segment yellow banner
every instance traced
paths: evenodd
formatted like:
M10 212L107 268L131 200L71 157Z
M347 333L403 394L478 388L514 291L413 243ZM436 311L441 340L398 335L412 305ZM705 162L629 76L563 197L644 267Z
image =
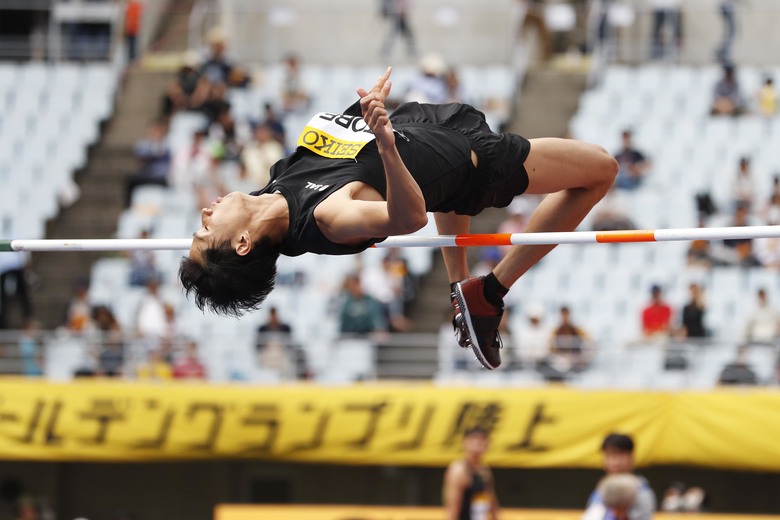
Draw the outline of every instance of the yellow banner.
M268 519L305 520L440 520L444 517L442 507L383 507L361 506L280 506L270 505L266 506L244 505L219 505L215 511L215 520L245 520ZM501 509L502 520L581 520L582 511L564 510L545 510ZM779 516L711 514L695 514L696 520L768 520ZM679 520L685 515L661 513L654 515L655 520Z
M636 440L638 465L679 464L766 471L780 471L780 446L775 437L780 428L780 393L772 390L721 390L705 393L582 391L563 388L530 389L443 387L421 384L369 384L346 387L326 387L304 384L274 387L175 383L146 384L99 380L59 384L19 379L1 379L0 384L0 459L132 461L241 457L328 463L444 466L459 455L463 431L478 425L490 432L489 464L499 467L600 467L600 443L606 434L615 431L630 433Z

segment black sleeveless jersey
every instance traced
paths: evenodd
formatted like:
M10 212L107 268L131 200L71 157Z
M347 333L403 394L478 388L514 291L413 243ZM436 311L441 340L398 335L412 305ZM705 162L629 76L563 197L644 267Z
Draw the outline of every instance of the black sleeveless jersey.
M488 499L486 495L487 487L484 477L479 471L471 470L471 485L463 490L463 492L458 520L479 520L482 518L481 511L488 507Z
M314 215L315 208L331 194L350 182L360 181L372 186L386 199L386 183L384 169L375 141L366 144L354 160L325 158L301 146L292 154L276 163L271 170L271 180L267 186L251 195L279 192L288 202L290 219L288 233L282 244L281 253L287 256L297 256L306 252L335 255L359 253L386 237L378 237L356 246L336 244L328 240L317 227ZM445 212L452 211L463 205L472 193L477 179L471 159L471 146L466 137L458 132L431 122L411 121L404 114L402 105L391 118L396 134L396 146L403 161L422 191L428 211ZM345 111L346 115L360 115L360 109L357 103ZM402 116L396 121L396 113Z

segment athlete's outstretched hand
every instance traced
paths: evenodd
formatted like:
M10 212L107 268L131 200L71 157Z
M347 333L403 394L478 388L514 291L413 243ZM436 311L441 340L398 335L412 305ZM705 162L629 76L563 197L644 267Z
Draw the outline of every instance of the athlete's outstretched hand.
M381 75L369 92L362 88L358 88L357 92L360 97L360 104L363 116L369 127L376 136L377 144L380 150L394 146L395 142L392 125L390 122L388 113L385 107L385 102L390 92L392 84L389 78L393 68L388 67L382 76Z

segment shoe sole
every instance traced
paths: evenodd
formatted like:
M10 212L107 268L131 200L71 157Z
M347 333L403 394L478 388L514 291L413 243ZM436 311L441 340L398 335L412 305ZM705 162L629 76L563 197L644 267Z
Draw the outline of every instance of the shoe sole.
M456 295L461 312L461 316L466 325L472 350L477 357L477 359L487 370L493 370L497 368L493 366L487 361L478 344L479 343L473 340L477 337L470 318L470 313L461 289L461 284L459 281L456 285Z

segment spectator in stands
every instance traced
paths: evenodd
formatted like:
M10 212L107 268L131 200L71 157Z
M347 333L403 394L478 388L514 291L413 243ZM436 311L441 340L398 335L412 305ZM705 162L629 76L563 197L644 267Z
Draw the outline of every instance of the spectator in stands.
M135 329L139 336L147 338L153 338L158 339L164 337L169 330L169 326L164 303L159 295L160 282L158 278L150 278L146 285L146 291L139 303L136 313Z
M747 345L742 345L737 350L735 360L725 365L720 374L718 380L718 384L725 385L754 385L758 383L758 378L754 370L749 366L747 358L749 351Z
M731 193L733 197L733 207L738 209L741 205L748 213L753 206L755 194L755 189L750 168L751 165L749 157L740 157L737 174L732 184Z
M277 308L272 306L269 309L268 317L265 323L258 328L258 334L272 334L283 335L285 338L291 334L292 330L289 324L280 319Z
M43 375L43 369L42 371L43 361L42 352L37 338L38 332L38 325L36 321L30 318L25 321L19 335L18 342L19 353L22 363L22 375L29 377L39 377Z
M291 336L292 330L289 324L281 320L276 307L271 307L266 322L258 328L257 341L258 359L261 367L275 371L282 379L288 379L294 375L294 364L291 358Z
M498 264L503 256L502 251L497 247L491 246L481 248L479 254L479 260L471 270L472 276L484 276L491 272Z
M713 258L711 252L711 243L706 240L693 240L690 244L686 255L687 259L687 265L693 267L698 267L706 269L710 269L713 265Z
M181 66L178 71L176 78L168 87L162 101L162 116L167 117L180 110L197 110L205 100L210 89L210 82L198 72L200 60L196 51L185 51L183 56Z
M443 58L438 54L434 53L430 53L421 58L419 72L412 80L405 95L405 101L416 101L422 103L443 103L447 102L448 93L444 77L447 71L447 65Z
M73 296L68 306L66 317L66 326L70 331L77 332L85 332L93 329L93 324L91 316L91 308L88 299L89 284L87 280L77 280L74 284Z
M619 473L606 476L600 481L595 492L601 500L589 506L581 520L631 520L630 513L636 504L639 490L642 484L641 480L633 474L625 473Z
M665 57L675 57L682 44L683 38L682 13L680 6L680 0L651 0L651 5L653 12L653 22L651 48L651 59L661 59ZM667 39L666 32L671 31L671 37Z
M240 157L241 169L241 178L245 184L252 187L251 191L255 190L257 186L264 186L269 182L271 166L285 156L284 146L274 137L274 131L271 125L267 123L262 123L255 126L253 133L253 139L243 147Z
M389 57L392 51L395 41L396 36L400 35L405 41L408 55L413 57L416 53L415 38L409 23L409 18L411 10L411 4L412 0L380 0L381 6L381 13L384 18L388 20L390 26L389 31L382 46L382 56Z
M41 520L40 509L32 497L22 496L15 505L14 520Z
M364 335L376 332L382 332L387 330L387 325L384 319L381 304L374 298L364 293L359 274L350 274L344 281L339 312L339 327L342 334L356 334Z
M668 487L664 494L664 497L662 501L661 510L665 512L676 513L684 512L689 513L698 513L703 511L707 503L708 499L706 491L702 488L697 486L693 486L687 489L685 485L680 482L675 482Z
M711 110L712 115L738 116L744 113L744 102L734 68L731 64L723 67L723 76L716 84L714 88L714 93L713 102Z
M759 267L760 263L753 254L752 239L728 239L723 241L723 261L728 264L746 268L753 267ZM746 204L738 204L734 215L734 219L731 225L735 227L750 226L748 210Z
M704 323L704 319L706 312L706 307L700 286L696 283L689 284L690 299L683 308L681 313L682 319L682 337L699 339L707 336L707 332Z
M196 379L201 380L206 379L206 368L199 358L198 353L198 347L195 341L190 340L186 343L184 355L173 365L173 377L176 379Z
M724 25L724 31L723 38L715 53L717 61L725 65L733 63L732 52L733 45L736 33L736 10L737 4L742 0L721 0L719 3L719 9Z
M219 120L220 115L230 111L231 105L226 99L227 93L227 85L224 83L211 83L208 89L208 93L199 109L207 118L207 128Z
M155 185L167 187L171 163L171 153L167 141L167 128L164 122L156 120L148 125L146 137L137 142L134 150L135 156L139 163L139 170L127 180L126 205L129 206L132 200L132 193L135 188L142 185Z
M124 20L124 36L128 62L130 63L135 60L137 53L137 39L140 32L140 26L142 17L143 3L139 0L127 0L125 7Z
M238 125L236 121L232 116L229 104L222 107L218 113L216 118L209 128L209 132L214 144L212 155L213 159L220 162L231 161L238 162L240 154L240 144L247 140L249 130L242 131L244 125Z
M0 330L11 326L10 309L17 303L21 310L22 320L26 322L32 319L33 315L32 303L30 298L28 282L30 254L23 252L3 252L0 256Z
M780 269L780 238L759 238L753 240L753 250L756 258L764 267L775 270ZM769 204L762 212L767 225L780 225L780 194L773 191ZM774 182L774 189L777 189L777 185L780 178L776 176Z
M621 191L617 189L617 185L613 185L607 193L592 210L592 229L595 231L602 231L635 229L636 225L630 217L630 208Z
M613 433L606 436L602 444L604 469L607 475L634 475L634 441L629 435ZM633 505L628 512L627 518L631 520L651 520L656 510L656 498L654 492L645 478L637 476L639 480L639 485ZM588 510L598 504L605 504L605 495L597 488L591 495L588 501ZM608 514L605 518L611 518Z
M193 134L191 143L187 146L182 146L175 151L171 171L171 183L178 190L188 193L197 192L207 181L211 177L214 166L214 162L207 139L208 133L203 129L198 129Z
M269 308L269 313L266 322L261 325L257 330L256 348L261 351L268 342L274 340L279 341L285 345L290 345L292 330L291 326L280 318L276 307L273 306Z
M148 359L143 363L137 366L136 373L138 380L145 380L164 381L172 379L173 373L170 365L160 350L156 349L149 350Z
M615 156L619 166L619 171L615 182L617 187L623 189L632 190L640 186L651 164L644 154L635 148L632 142L632 131L627 129L622 132L622 149Z
M527 318L516 330L515 335L516 339L515 343L516 347L515 360L517 365L531 368L536 367L544 360L549 357L551 344L550 340L552 333L549 327L544 324L544 306L537 303L530 303L525 310L525 314Z
M215 85L219 84L228 85L233 67L232 63L227 57L226 52L227 46L224 31L218 27L214 27L209 31L207 39L210 49L209 55L200 67L200 74L207 79L211 84Z
M97 363L97 374L110 377L118 377L122 375L124 360L124 342L121 328L116 318L110 308L104 305L98 305L93 308L92 313L92 318L95 325L96 331L99 335L99 342L100 346Z
M526 198L516 197L509 205L506 209L508 215L499 225L497 229L497 233L507 234L520 233L524 232L527 226L529 216L534 209ZM503 257L511 248L511 246L501 246L499 249Z
M778 103L778 96L774 86L774 82L772 76L767 76L764 81L764 85L757 92L756 97L758 108L758 112L763 116L770 118L774 117L777 113Z
M751 344L765 344L774 345L780 335L780 313L769 303L767 292L763 287L757 290L757 301L755 309L748 316L744 335L746 343Z
M571 313L568 306L561 306L560 311L560 324L552 330L549 356L537 365L537 368L548 381L559 381L564 380L570 375L582 371L588 367L592 358L593 347L590 343L590 339L586 331L573 323L571 319Z
M521 36L525 36L525 34L529 29L533 28L539 41L543 60L547 61L553 57L553 51L552 38L546 22L545 13L545 0L519 0L525 8L525 15L521 25Z
M658 284L651 287L651 300L647 306L643 309L641 317L643 336L646 338L668 337L671 330L672 308L663 300L662 289Z
M276 111L271 103L264 103L264 114L261 123L269 126L272 130L274 139L278 141L282 146L286 146L286 133L282 118Z
M155 252L150 250L134 250L127 253L130 260L130 277L129 282L131 286L145 286L151 278L159 278L159 273L156 266ZM139 235L139 239L146 239L150 238L150 234L148 230L144 228Z
M300 61L298 56L294 54L289 54L284 61L284 78L282 87L281 100L283 111L287 113L298 113L305 112L309 108L311 100L309 94L301 76Z
M453 67L449 67L444 78L447 94L446 103L463 103L467 102L468 96L460 79L457 69Z
M361 284L363 291L381 305L383 316L383 320L388 326L390 331L397 332L408 331L412 325L404 314L406 279L409 274L406 264L397 249L392 249L387 252L379 265L371 265L361 271Z

